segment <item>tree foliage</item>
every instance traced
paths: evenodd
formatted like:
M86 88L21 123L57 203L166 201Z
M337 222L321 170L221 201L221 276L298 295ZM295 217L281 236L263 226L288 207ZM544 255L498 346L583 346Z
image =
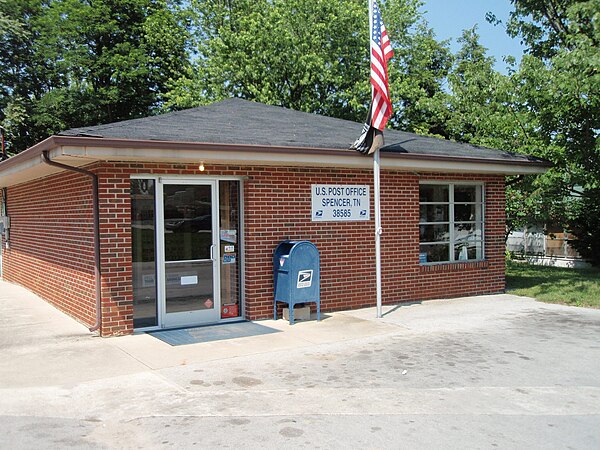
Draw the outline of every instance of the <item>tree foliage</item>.
M402 38L404 45L395 48L395 56L391 64L391 90L394 101L394 113L391 120L392 127L424 134L447 137L447 122L451 116L448 107L450 97L446 89L448 75L452 66L453 56L449 49L447 41L441 42L437 41L433 32L424 21L416 25L415 31Z
M527 106L527 117L535 126L531 133L542 143L537 150L537 154L554 162L555 168L532 184L543 192L544 210L549 219L575 234L577 239L573 244L583 255L600 264L600 216L596 213L600 208L600 89L600 0L579 1L565 0L548 2L541 0L514 0L515 9L506 29L514 36L519 36L528 47L529 53L524 59L517 75L520 88L521 103Z
M66 128L96 124L149 115L159 108L164 100L168 82L188 66L189 35L186 15L177 2L164 0L1 0L2 15L5 19L1 26L0 40L3 50L0 59L0 105L2 109L0 119L7 130L10 145L9 150L19 151L50 135Z
M197 23L197 56L194 69L174 81L166 107L183 108L234 96L303 111L359 121L365 118L370 96L367 3L362 0L346 0L333 2L326 0L217 0L210 2L192 1ZM395 113L391 124L413 128L426 121L418 112L428 107L418 103L422 97L432 97L440 92L444 69L450 56L446 45L438 43L424 24L418 10L419 0L387 0L381 4L396 55L390 67L390 81Z
M600 137L600 53L598 47L600 36L600 1L557 0L550 2L539 0L513 0L514 9L506 28L511 36L521 38L528 50L518 68L513 63L507 76L493 70L493 60L486 56L486 49L481 46L475 29L465 31L461 39L462 47L456 55L447 78L450 91L448 98L448 115L442 135L452 139L542 157L554 162L554 168L541 176L528 176L508 181L507 196L508 231L535 222L561 226L577 237L573 244L583 256L600 263L600 216L594 213L600 209ZM489 20L498 22L492 15Z

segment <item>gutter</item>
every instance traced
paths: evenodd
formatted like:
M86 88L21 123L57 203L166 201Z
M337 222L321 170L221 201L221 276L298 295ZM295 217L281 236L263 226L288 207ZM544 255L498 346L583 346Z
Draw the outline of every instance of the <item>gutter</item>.
M98 184L98 176L92 172L86 170L55 162L50 159L48 150L43 150L42 153L44 163L52 166L86 175L92 179L93 215L94 252L94 267L95 285L96 307L96 321L94 325L88 329L91 333L101 328L102 321L101 296L101 270L100 247L99 191Z
M0 163L0 170L5 170L31 159L47 150L51 150L57 147L94 148L137 149L175 151L209 151L217 153L222 152L227 154L246 155L250 157L253 152L258 152L274 155L296 155L300 153L307 155L320 155L330 158L335 158L341 156L348 156L364 163L364 157L357 152L346 148L324 148L289 146L276 146L252 144L233 144L198 142L122 139L124 138L106 138L83 136L52 136L16 155ZM446 155L428 155L385 150L387 146L382 149L382 154L389 160L422 161L439 162L441 171L446 163L464 163L498 165L510 167L521 166L533 166L543 170L553 166L550 162L536 158L524 156L518 159L489 158Z

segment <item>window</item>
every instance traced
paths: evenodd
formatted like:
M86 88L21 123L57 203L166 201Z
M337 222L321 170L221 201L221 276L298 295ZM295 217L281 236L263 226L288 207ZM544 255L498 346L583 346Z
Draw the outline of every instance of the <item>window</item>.
M451 184L422 183L419 190L420 214L419 226L420 232L420 264L476 260L483 260L483 186L479 184Z

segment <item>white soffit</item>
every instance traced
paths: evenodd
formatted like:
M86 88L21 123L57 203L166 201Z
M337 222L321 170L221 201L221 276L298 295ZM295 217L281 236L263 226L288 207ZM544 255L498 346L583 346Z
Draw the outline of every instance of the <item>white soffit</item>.
M258 149L235 151L206 148L201 150L177 149L162 149L158 148L144 149L131 147L115 148L85 146L87 147L63 147L62 158L111 161L182 163L197 163L202 161L206 164L231 164L253 166L267 165L272 166L338 167L370 169L374 166L372 157L361 155L357 152L333 150L327 153L308 150L304 153L300 150L293 151L278 151ZM504 163L492 160L488 161L438 157L438 158L422 158L386 153L381 153L381 169L396 170L438 172L502 174L509 175L544 173L548 168L535 164Z

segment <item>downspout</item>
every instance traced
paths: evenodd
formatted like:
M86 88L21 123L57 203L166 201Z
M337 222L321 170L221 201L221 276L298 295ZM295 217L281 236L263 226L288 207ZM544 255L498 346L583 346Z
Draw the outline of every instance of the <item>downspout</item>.
M5 137L5 128L1 126L0 127L1 152L0 158L0 162L9 159L6 152ZM7 209L7 203L8 205L7 196L7 188L3 186L2 191L2 206L0 211L0 215L4 216L8 216ZM10 244L10 233L8 229L5 229L4 234L6 249L8 249Z
M8 217L8 191L6 187L2 187L2 203L0 206L0 215L4 217ZM5 223L4 236L5 246L6 250L10 248L10 234L9 227L7 228Z
M4 160L8 159L7 152L6 154L5 137L5 131L4 127L0 126L1 149L2 152L0 157L0 161L4 161Z
M94 325L88 329L92 332L98 330L101 326L102 320L101 297L101 270L100 247L100 229L99 196L98 179L97 175L92 172L79 168L52 161L49 156L49 151L43 150L43 161L47 164L52 166L86 175L92 179L93 215L94 252L94 267L95 285L96 307L96 321Z
M6 152L5 135L5 128L0 125L0 131L1 149L0 162L9 159ZM7 197L7 187L2 187L2 205L0 208L0 215L4 216L8 216L7 207L8 202ZM4 237L6 249L9 249L10 245L10 232L8 228L5 228L4 233ZM0 277L2 274L0 269L0 271ZM0 261L0 268L2 266Z

